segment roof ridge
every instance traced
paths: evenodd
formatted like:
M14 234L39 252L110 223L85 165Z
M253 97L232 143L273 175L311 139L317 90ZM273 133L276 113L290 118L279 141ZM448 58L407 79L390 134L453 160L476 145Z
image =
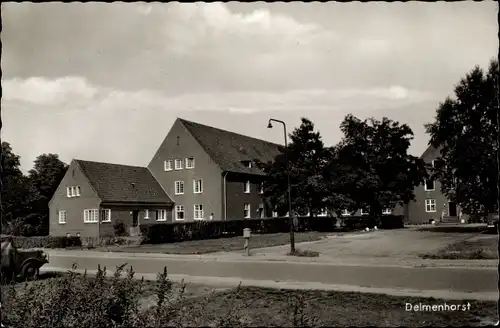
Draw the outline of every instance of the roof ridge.
M179 118L179 120L183 123L193 124L201 126L207 128L209 128L224 132L255 140L270 144L277 146L282 146L283 148L283 145L262 139L250 136L235 132L219 128L204 124Z
M106 162L95 161L76 159L72 159L77 162L82 162L100 164L113 165L120 166L136 168L147 168L146 166L142 166L123 164L112 163Z

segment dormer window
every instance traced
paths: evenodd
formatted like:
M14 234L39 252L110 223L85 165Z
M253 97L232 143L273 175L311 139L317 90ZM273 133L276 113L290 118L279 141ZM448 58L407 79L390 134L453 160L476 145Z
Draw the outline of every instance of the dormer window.
M245 167L250 168L252 168L252 162L248 160L244 160L246 161L242 161L242 163Z

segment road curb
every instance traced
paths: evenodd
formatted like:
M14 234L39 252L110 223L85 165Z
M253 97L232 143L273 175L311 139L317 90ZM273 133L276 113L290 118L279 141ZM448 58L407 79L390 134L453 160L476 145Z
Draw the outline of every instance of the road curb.
M344 292L353 292L377 294L382 294L403 297L412 297L433 298L447 300L467 300L498 301L498 292L484 292L480 293L474 292L469 293L461 292L454 292L446 290L422 290L381 288L365 287L349 285L338 285L313 282L281 281L244 279L237 277L213 277L193 276L177 274L169 274L168 279L174 282L181 282L206 285L217 287L235 288L239 285L247 287L254 287L278 289L305 290L318 290ZM135 273L136 279L156 280L156 274L147 274ZM68 272L68 269L52 267L43 267L40 272ZM88 274L95 275L98 270L86 270ZM85 270L80 269L76 269L75 272L84 274ZM111 275L115 272L112 270L106 270Z
M370 258L365 261L362 259L343 259L315 258L297 258L286 256L268 256L256 255L248 257L243 255L241 257L233 255L229 256L223 255L219 256L203 254L204 255L187 255L173 254L151 253L99 252L101 251L57 250L44 250L52 257L66 257L71 256L89 258L138 258L167 259L177 261L231 262L270 263L276 262L294 264L324 265L329 266L364 266L420 268L449 268L497 270L498 264L498 260L407 260L385 261L382 259L376 259Z

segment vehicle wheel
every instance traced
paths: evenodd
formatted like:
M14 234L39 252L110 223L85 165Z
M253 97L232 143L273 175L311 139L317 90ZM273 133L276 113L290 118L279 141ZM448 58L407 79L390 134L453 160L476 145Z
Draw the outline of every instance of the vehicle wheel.
M22 279L25 280L32 280L39 276L39 268L37 264L33 262L30 262L25 265L22 270Z

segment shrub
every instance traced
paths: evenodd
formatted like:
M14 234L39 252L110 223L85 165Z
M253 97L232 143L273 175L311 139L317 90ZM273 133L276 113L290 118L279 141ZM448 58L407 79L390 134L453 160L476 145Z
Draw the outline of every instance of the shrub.
M289 218L262 218L260 219L226 220L224 221L200 221L181 223L168 223L162 224L144 225L140 227L143 238L141 242L144 244L155 244L177 242L191 240L199 240L217 238L230 237L242 235L244 228L250 228L253 233L265 234L272 233L282 233L290 231ZM296 231L301 232L308 231L331 232L336 230L336 223L337 219L334 217L298 217ZM344 230L363 229L371 224L372 228L374 224L370 217L364 216L358 217L350 217L343 220L344 224ZM403 220L403 216L396 216L388 215L383 218L380 228L385 228L404 227Z
M18 248L62 248L78 246L81 246L82 244L80 237L44 236L27 237L21 236L13 236L13 241L14 245ZM6 237L1 237L2 242Z
M115 236L127 236L127 230L125 225L122 220L118 220L114 223L113 227Z
M2 288L2 323L7 327L72 327L76 328L105 327L121 328L130 327L160 327L207 326L207 321L212 321L216 327L236 327L241 326L238 316L241 309L237 304L239 288L231 294L227 305L222 312L198 313L193 313L193 307L185 303L184 297L185 283L177 292L167 277L166 267L158 276L153 291L156 302L149 308L140 303L147 291L148 286L143 279L139 280L135 279L135 273L131 267L122 279L125 265L119 266L111 278L106 278L106 270L99 267L95 277L75 273L76 266L65 276L46 281L42 280L24 284L21 289L13 286ZM244 310L249 305L243 305ZM197 305L199 300L193 302Z
M294 253L290 252L287 253L288 256L307 257L319 257L319 252L315 251L305 250L296 249Z
M385 229L397 229L404 228L404 216L402 215L397 216L395 215L388 215L386 216L382 216L380 219L380 228Z

